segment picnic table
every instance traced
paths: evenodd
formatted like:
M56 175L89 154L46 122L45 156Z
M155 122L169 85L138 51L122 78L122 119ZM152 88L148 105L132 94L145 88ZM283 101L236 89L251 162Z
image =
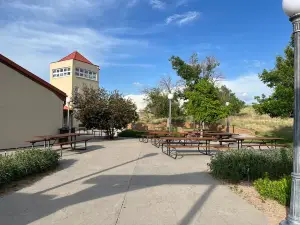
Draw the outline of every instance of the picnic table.
M185 132L165 132L163 133L158 133L160 134L153 133L155 134L151 133L150 133L148 137L146 137L151 139L151 143L155 146L159 148L160 146L161 137L169 137L173 135L177 135L179 137L185 137L189 134ZM148 143L148 140L147 141Z
M238 149L245 147L248 148L259 147L260 150L262 148L260 147L274 148L276 149L276 147L286 147L286 145L284 144L279 144L276 142L280 140L284 140L283 138L271 137L235 137L236 141L237 139ZM246 144L245 142L246 140Z
M139 141L141 142L148 143L149 139L150 139L152 144L156 145L156 140L160 138L161 137L167 136L174 135L184 136L188 134L187 132L176 132L160 131L148 131L144 133L146 134L140 136Z
M67 145L71 145L71 148L74 149L76 148L76 143L85 142L85 150L87 147L87 141L91 140L91 138L87 138L79 140L76 140L76 137L82 135L78 133L64 133L66 134L49 135L35 136L36 139L27 141L28 142L32 144L32 147L34 147L35 143L42 142L44 142L44 149L49 148L54 145L60 145L61 149L61 156L62 154L62 146ZM69 138L69 136L71 140L69 141L58 143L55 142L58 140L64 138ZM53 141L52 143L50 142ZM73 146L74 144L74 148Z
M71 138L71 141L73 141L73 136L75 141L76 139L76 137L82 135L78 133L66 133L64 134L50 135L46 135L36 136L34 137L39 139L32 140L27 142L33 143L32 144L33 148L34 146L34 144L38 142L44 142L44 148L48 147L49 148L51 144L52 145L58 140L64 138ZM55 141L52 144L51 143L51 141Z
M210 154L211 149L229 149L229 143L227 146L219 144L212 144L211 141L217 141L219 140L214 137L162 137L160 138L161 142L162 152L167 155L175 159L176 159L178 154L177 155L178 150L177 149L193 148L197 148L197 149L200 153L200 150L204 150L206 155L208 155L208 151ZM165 147L166 151L164 149Z
M236 134L224 132L207 132L206 134L205 132L203 136L208 137L216 137L218 139L226 139L230 138L234 135Z

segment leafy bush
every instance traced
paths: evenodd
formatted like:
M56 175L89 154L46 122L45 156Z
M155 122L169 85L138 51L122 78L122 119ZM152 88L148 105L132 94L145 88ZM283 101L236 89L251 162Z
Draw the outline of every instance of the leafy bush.
M224 152L219 152L212 158L211 163L208 164L210 168L212 175L218 178L225 179L234 182L238 182L244 180L255 180L261 178L263 178L265 173L268 173L270 179L278 179L292 172L292 160L293 155L291 149L278 149L274 150L268 150L264 151L254 150L232 150Z
M152 124L156 124L154 125L160 124L166 122L167 122L168 119L166 118L159 118L157 119L153 119L151 123Z
M129 130L125 130L119 133L118 136L121 137L129 137L138 138L147 133L145 132L147 131L139 131L133 130L127 129Z
M290 202L291 188L292 179L291 176L285 176L285 177L279 180L275 181L270 180L268 177L262 178L259 179L254 182L254 186L261 196L275 200L279 202L280 204L288 206Z
M172 122L177 123L184 123L186 121L186 117L182 116L178 117L172 118Z
M18 180L26 176L47 171L55 168L58 164L59 154L55 152L50 150L45 150L34 149L30 150L19 151L14 154L7 156L0 156L0 186L5 184L9 184L10 182Z

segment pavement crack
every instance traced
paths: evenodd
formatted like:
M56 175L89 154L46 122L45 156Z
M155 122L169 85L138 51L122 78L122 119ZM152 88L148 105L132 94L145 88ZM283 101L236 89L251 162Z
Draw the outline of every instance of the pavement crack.
M127 197L127 194L130 188L132 180L134 174L138 163L141 155L141 150L138 156L138 159L135 164L134 168L129 181L128 184L126 192L125 192L121 206L121 207L117 216L117 218L115 224L116 225L118 224L120 216L124 207L125 202Z

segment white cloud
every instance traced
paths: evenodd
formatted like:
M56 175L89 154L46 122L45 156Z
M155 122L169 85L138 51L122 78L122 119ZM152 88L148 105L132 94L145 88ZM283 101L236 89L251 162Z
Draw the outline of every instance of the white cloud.
M176 4L176 7L182 6L186 6L189 0L178 0Z
M250 73L245 75L240 76L235 79L231 80L227 80L221 81L221 84L225 85L235 93L237 97L249 104L255 101L254 97L256 96L260 96L261 94L270 95L273 91L269 88L259 79L257 74L254 73Z
M262 68L266 63L262 61L258 60L243 60L245 64L246 64L248 68Z
M149 2L152 7L152 8L157 9L164 9L166 7L166 3L160 0L150 0L150 2Z
M167 18L165 22L167 24L175 23L179 25L187 24L192 22L196 20L200 17L200 13L195 11L189 11L189 12L182 14L175 14Z
M10 6L13 8L23 10L28 10L34 12L38 12L50 14L55 13L55 12L54 8L47 6L31 4L26 4L18 1L16 2L10 2L9 5Z
M140 0L129 0L128 4L126 5L129 7L133 7L137 5L139 1Z
M133 85L139 87L143 86L144 85L139 82L134 82Z
M125 98L129 98L132 99L133 102L137 105L137 109L139 110L143 110L146 106L148 104L144 101L145 95L139 94L141 95L136 95L130 94L132 95L126 95Z
M111 53L115 57L118 53L127 54L134 48L145 48L148 46L148 42L134 39L123 39L100 33L96 30L84 27L74 27L46 22L13 22L0 27L0 31L1 53L15 61L22 66L28 69L47 80L49 79L49 64L54 61L58 60L76 49L88 57L94 64L104 64L107 66L129 66L150 67L153 65L143 64L122 64L122 62L114 63L108 61L114 57L110 57Z
M152 68L156 66L152 64L131 63L120 63L108 62L104 62L103 61L102 66L107 66L122 67L132 67L147 68Z

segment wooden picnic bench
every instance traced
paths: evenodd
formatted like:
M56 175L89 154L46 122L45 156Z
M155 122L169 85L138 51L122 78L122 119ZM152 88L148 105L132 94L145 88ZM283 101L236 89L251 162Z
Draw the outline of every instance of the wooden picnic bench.
M62 155L62 150L64 145L68 145L70 144L72 149L79 149L77 148L76 147L76 143L85 143L85 150L87 147L87 142L93 138L89 138L78 140L76 140L76 137L82 135L78 133L64 133L66 134L50 135L36 136L37 139L26 141L32 143L32 147L34 147L34 144L38 142L44 142L44 147L45 149L48 145L48 148L50 148L50 146L57 145L61 147L61 157ZM70 138L72 140L59 143L56 143L57 140L64 138ZM52 140L52 144L51 142ZM74 144L74 148L73 146Z
M75 140L59 143L53 144L56 146L60 146L61 148L62 150L63 148L63 146L66 145L71 145L71 149L76 150L86 150L87 148L87 142L91 140L93 138L84 138L86 139ZM85 143L85 147L83 148L76 148L76 143L83 143L83 142ZM73 146L74 144L74 148Z
M221 132L216 133L218 132L214 132L210 133L204 133L203 136L206 137L216 137L218 139L228 139L233 138L231 137L235 134L231 133Z
M229 145L227 146L222 145L218 144L212 144L209 142L213 141L217 141L217 139L213 137L162 137L160 138L161 142L162 152L167 155L175 159L177 158L178 154L178 149L197 148L197 149L201 154L201 150L205 151L205 154L209 154L211 149L229 149Z
M238 145L238 149L245 147L247 148L251 148L258 147L260 150L262 146L263 147L267 147L269 149L273 148L276 149L276 147L287 147L287 145L285 144L278 144L277 141L284 140L283 138L271 137L238 137L234 138L237 140ZM244 142L247 141L246 143Z

